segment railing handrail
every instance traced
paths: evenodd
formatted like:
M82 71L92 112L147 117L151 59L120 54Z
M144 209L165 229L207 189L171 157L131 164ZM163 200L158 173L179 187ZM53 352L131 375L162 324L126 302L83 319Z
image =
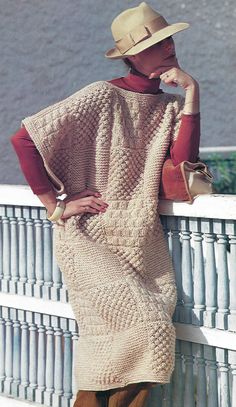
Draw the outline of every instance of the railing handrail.
M236 146L216 146L212 147L208 146L210 147L200 147L200 154L203 153L222 153L229 153L236 152Z
M159 212L161 215L174 216L195 217L217 219L236 219L236 195L228 194L214 194L210 195L202 195L195 198L193 203L191 204L184 202L176 202L164 200L161 200L159 204ZM2 184L0 187L0 205L9 205L33 207L43 207L43 205L38 198L27 185L16 185Z
M3 293L0 292L0 306L20 310L28 311L46 315L56 316L62 318L76 319L72 309L70 303L65 304L58 301L47 300L24 296L15 294ZM202 326L189 325L185 323L173 322L176 329L176 338L182 340L213 346L225 349L224 348L236 351L235 333L215 328L214 329Z

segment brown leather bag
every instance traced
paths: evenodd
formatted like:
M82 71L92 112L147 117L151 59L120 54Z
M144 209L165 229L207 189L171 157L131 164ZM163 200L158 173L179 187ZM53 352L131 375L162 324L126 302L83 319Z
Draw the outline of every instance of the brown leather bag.
M162 170L162 174L159 197L161 199L165 199L177 201L187 201L191 203L196 196L202 194L210 194L214 192L213 187L213 176L206 164L200 161L193 163L188 161L184 161L179 164L175 167L170 157L165 160Z

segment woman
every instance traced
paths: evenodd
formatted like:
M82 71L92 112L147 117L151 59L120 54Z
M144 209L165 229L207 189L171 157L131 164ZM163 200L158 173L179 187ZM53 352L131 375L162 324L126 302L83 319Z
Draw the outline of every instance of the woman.
M92 83L64 100L46 108L34 115L23 120L23 127L11 139L27 181L47 209L49 219L55 221L54 240L57 261L64 275L69 294L70 302L79 325L80 335L76 354L75 373L79 390L74 406L142 407L151 387L158 383L169 383L174 368L175 330L171 320L176 304L176 289L174 272L158 214L158 196L162 165L168 153L175 165L184 160L196 161L198 154L200 130L199 99L199 87L196 81L178 66L172 35L189 27L186 23L168 24L164 18L143 1L139 6L124 11L115 18L112 24L112 32L116 47L106 52L106 57L112 59L123 59L130 67L130 72L126 77ZM159 87L161 81L170 86L181 86L185 91L185 97L163 92ZM57 196L65 192L67 196L63 202L57 200Z

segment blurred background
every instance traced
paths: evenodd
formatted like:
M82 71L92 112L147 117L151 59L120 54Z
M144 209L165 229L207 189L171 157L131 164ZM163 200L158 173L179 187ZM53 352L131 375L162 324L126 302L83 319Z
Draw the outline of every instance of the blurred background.
M19 168L17 158L9 141L10 136L18 129L23 118L38 111L47 106L65 98L91 82L113 78L126 75L127 69L121 60L111 61L104 57L105 51L113 46L113 40L110 29L113 18L124 9L137 6L141 1L125 0L115 1L95 0L0 0L0 43L1 49L0 72L0 86L1 94L0 117L1 154L0 169L0 184L27 184ZM165 17L169 23L180 22L190 22L191 28L174 36L179 63L182 68L196 78L200 85L201 95L201 126L202 130L201 147L236 146L236 87L235 82L236 60L236 31L235 27L236 9L236 0L192 1L181 0L155 1L151 0L147 2ZM167 90L173 92L173 87ZM177 92L182 93L178 88Z

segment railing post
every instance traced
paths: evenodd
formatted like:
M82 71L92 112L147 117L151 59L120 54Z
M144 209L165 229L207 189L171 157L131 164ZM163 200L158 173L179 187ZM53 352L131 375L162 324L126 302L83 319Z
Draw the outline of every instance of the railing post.
M208 402L207 407L217 407L219 406L218 401L218 387L217 370L216 353L215 348L212 347L207 345L204 345L204 354L206 361L206 362L208 369L208 379L209 377L208 386Z
M187 323L191 323L192 319L193 297L193 289L192 266L191 252L190 239L190 233L189 229L188 220L182 217L180 224L181 223L182 252L182 289L183 309L181 309L181 317L180 322Z
M228 360L231 368L232 378L232 387L231 400L232 406L230 407L236 407L236 351L233 351L229 350L228 353Z
M3 235L3 230L2 217L0 217L0 288L2 292L2 281L4 276L3 273L3 237L2 239Z
M20 377L21 353L21 344L20 327L20 323L18 319L18 314L17 310L12 310L13 318L13 371L13 378L12 389L11 393L14 397L18 397L19 387L21 377Z
M72 333L72 343L73 355L74 355L72 363L72 392L75 397L79 389L77 387L75 372L75 362L78 344L79 335L78 332L78 327L76 321L73 321L73 325L71 321L70 325L71 323L71 327L70 329Z
M171 405L171 401L172 385L171 383L167 383L169 384L164 384L162 387L162 407L172 407Z
M27 258L26 237L26 223L24 218L19 216L18 220L19 240L19 280L17 289L17 293L21 295L25 295L25 286L27 279Z
M185 371L184 380L184 403L183 405L187 407L195 407L194 392L194 386L193 365L194 361L193 363L192 344L189 342L183 341L182 340L181 345L182 352L184 356Z
M201 230L201 225L200 220L196 218L192 218L190 222L192 232L192 236L194 245L193 249L194 257L194 270L193 268L194 283L193 287L194 291L194 308L192 314L192 323L199 326L203 325L203 315L205 308L205 285L204 268L203 249L202 245L203 237Z
M51 325L51 317L49 316L45 316L44 319L44 323L46 326L47 343L46 348L46 388L45 393L44 402L47 406L51 406L52 400L52 396L54 392L54 365L55 361L54 340L54 333L53 329Z
M204 231L205 245L206 250L205 253L206 258L205 259L205 273L206 295L206 309L204 312L204 325L208 327L215 327L215 315L217 307L217 283L216 274L215 251L215 236L212 230L212 222L210 219L202 220L202 230Z
M229 371L227 349L216 348L216 354L218 362L218 366L220 375L220 406L228 407L232 407L230 405L229 382Z
M62 283L62 274L57 264L55 256L55 252L53 243L54 241L54 224L52 227L52 243L53 247L52 258L52 275L53 285L51 288L51 299L54 300L60 300L60 299L64 302L66 302L66 299L65 292L63 296Z
M204 349L203 345L194 343L193 346L194 354L196 362L197 371L196 386L196 406L199 407L207 407L207 396L206 379L207 381L206 372L206 362L204 356Z
M181 353L181 347L180 342L177 338L176 342L175 357L175 368L173 374L173 385L172 402L172 406L175 407L183 407L184 399L184 389L183 368L183 357Z
M72 335L69 329L70 321L67 320L63 318L61 318L61 327L63 328L64 348L63 372L63 387L64 393L62 398L63 402L63 407L69 407L70 405L70 400L72 396Z
M229 308L229 283L228 272L227 253L227 249L228 239L225 233L225 228L224 221L214 221L214 229L217 234L217 287L217 303L218 307L216 315L216 327L220 329L227 329L228 318Z
M168 238L170 254L172 258L173 265L175 273L175 277L177 289L177 302L175 310L173 317L173 321L179 321L180 319L181 310L183 309L182 290L182 280L181 261L182 263L181 257L181 253L180 234L178 224L178 219L172 216L168 216L166 220L166 227L169 231L169 238Z
M64 355L62 351L62 330L60 326L60 318L53 316L52 319L52 324L54 328L55 342L55 357L54 378L54 390L52 398L53 406L58 407L60 407L61 403L61 398L63 394L63 359Z
M9 218L6 216L2 216L3 236L3 270L2 291L5 292L9 292L9 282L11 277L10 272L10 231Z
M25 320L26 316L26 312L24 311L19 311L19 318L21 321L21 382L19 388L19 397L23 399L27 399L27 390L29 383L29 339L28 324Z
M30 313L28 317L29 321L29 386L27 389L27 399L33 401L35 400L35 390L37 387L37 355L38 351L37 346L37 329L36 325L34 321L34 313Z
M5 352L6 350L5 357L5 367L6 377L4 385L4 392L7 394L11 394L11 387L13 380L13 326L12 322L10 318L10 310L6 308L5 307L5 312L6 316L5 320L6 332L6 345Z
M46 368L46 345L45 341L46 337L46 330L44 325L43 324L43 315L38 313L35 313L35 323L37 324L38 332L38 343L37 364L37 383L38 385L35 391L35 401L39 403L43 404L44 400L44 392L46 388L45 382Z
M50 290L53 284L52 281L52 237L51 226L51 222L45 219L44 221L43 219L43 241L44 263L44 280L43 293L43 297L46 299L50 299Z
M40 219L36 219L34 220L35 226L35 245L36 249L35 258L35 267L36 283L34 289L34 293L35 297L39 298L43 298L42 289L44 282L44 276L43 255L43 241L42 224L42 220Z
M35 250L34 229L34 222L32 218L31 217L30 209L28 209L27 212L26 224L27 240L27 281L25 285L25 290L26 295L32 296L34 295L33 288L34 290L34 285L36 281L35 276Z
M3 393L4 389L4 382L6 373L5 370L5 345L6 341L5 326L5 320L2 316L2 308L0 305L0 392Z
M236 330L236 297L235 293L236 281L236 273L235 269L236 261L236 226L235 222L230 221L226 221L226 231L228 232L229 236L229 243L230 251L228 255L229 259L229 276L230 280L229 285L230 283L229 294L229 307L230 313L228 316L228 329L235 332Z
M17 222L16 218L12 216L12 217L8 218L10 219L10 226L11 246L10 250L11 254L11 279L9 282L9 290L12 294L17 293L17 284L19 279L18 258L18 245L17 226Z

